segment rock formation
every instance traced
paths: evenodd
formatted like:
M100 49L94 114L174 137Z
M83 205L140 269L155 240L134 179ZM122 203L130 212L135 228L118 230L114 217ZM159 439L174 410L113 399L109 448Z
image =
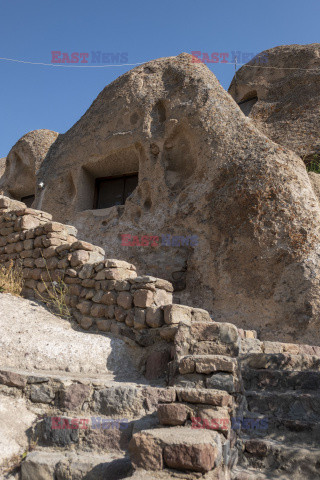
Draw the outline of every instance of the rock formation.
M6 165L6 158L0 158L0 180L1 178L4 173Z
M42 129L32 131L23 136L11 149L7 157L5 171L1 173L1 161L0 164L0 192L18 200L24 199L30 206L33 202L36 188L36 173L45 157L48 150L52 143L56 140L58 133L48 130Z
M260 65L253 59L237 71L228 91L246 115L251 119L258 129L274 141L285 147L292 149L300 156L306 159L311 158L315 154L320 154L320 84L319 80L320 68L320 43L307 45L288 45L276 47L262 52L268 59L267 65Z
M264 480L268 479L313 480L319 476L320 402L319 266L320 175L307 171L302 160L302 140L294 148L274 143L244 114L204 65L195 64L185 53L175 58L159 59L132 70L108 86L74 127L54 142L55 132L27 134L11 151L3 182L11 196L20 199L36 187L34 174L52 143L38 175L36 204L47 211L36 210L15 199L0 195L0 478L8 480L126 479L139 480ZM12 270L21 280L23 299L2 292L11 292ZM240 107L248 114L258 103L254 97ZM173 302L173 294L189 302L189 306ZM169 281L149 275L153 272L174 281L175 290ZM67 225L52 220L60 219L74 225ZM59 311L59 318L47 310ZM29 134L30 140L19 145Z
M38 175L38 182L44 182L44 189L37 191L36 207L52 213L56 220L69 222L77 227L82 238L105 247L109 255L133 262L146 272L173 281L182 301L191 305L205 307L215 314L216 318L223 318L240 326L256 327L265 338L311 338L318 341L319 283L318 233L320 210L303 162L296 154L274 143L259 131L241 111L205 65L193 64L191 55L183 54L175 58L159 59L138 67L125 74L104 89L81 119L52 145ZM97 178L127 174L139 171L139 184L125 204L106 209L93 210L94 183ZM160 234L197 235L199 245L175 247L121 246L121 234L156 235Z
M20 202L0 195L0 323L2 348L0 352L0 477L9 480L49 480L122 478L153 480L183 479L224 480L261 480L273 478L296 480L317 478L319 463L319 424L320 346L264 341L258 340L256 331L240 329L230 323L214 321L206 310L172 303L172 287L169 282L149 276L137 276L136 267L122 260L106 259L102 248L77 240L75 227L53 222L50 214L29 208ZM65 318L58 318L33 301L1 293L8 283L3 283L6 268L20 267L17 273L24 279L23 294L42 301Z

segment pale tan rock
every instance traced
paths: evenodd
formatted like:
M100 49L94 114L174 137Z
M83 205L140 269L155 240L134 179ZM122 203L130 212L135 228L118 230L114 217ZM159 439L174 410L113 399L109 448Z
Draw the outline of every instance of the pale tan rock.
M144 308L149 307L153 304L154 295L152 291L144 289L140 289L136 291L135 291L133 299L134 303L136 307Z
M192 310L191 308L183 305L178 305L174 304L172 305L168 305L163 308L164 312L164 319L166 324L170 325L174 324L178 324L181 322L189 324L190 323Z
M6 158L4 157L5 158L0 158L0 181L1 183L1 178L3 175L5 171L6 165Z
M192 389L185 389L177 390L179 401L194 403L199 403L218 406L228 406L231 401L232 397L227 393L223 391L219 390L209 389L211 390L199 389L194 388Z
M320 263L318 257L320 209L303 162L296 154L275 143L261 132L262 127L245 116L204 64L193 64L191 55L183 55L153 61L129 71L104 89L90 108L74 126L53 144L39 172L38 183L44 182L44 189L37 191L36 207L54 214L55 220L75 224L84 240L105 247L109 255L137 265L141 271L173 282L182 303L210 310L215 319L231 322L241 327L258 329L262 339L298 340L307 343L320 343L320 298L319 291ZM274 114L270 127L277 135L270 137L279 142L278 133L288 135L288 145L296 151L315 133L318 139L319 124L317 75L313 75L305 96L311 112L301 115L295 110L296 120L292 124L281 122L281 115ZM139 184L124 205L93 211L94 178L128 174L139 171ZM186 236L195 234L197 242L194 246L121 246L121 234L144 236L149 231L161 241L161 233ZM317 46L285 48L282 62L302 66L309 62L318 65ZM284 72L278 72L286 89L296 79ZM280 88L275 94L275 103L287 105ZM305 105L302 94L298 100L298 108ZM261 91L269 83L260 80ZM306 82L302 74L297 74L298 81ZM299 136L301 125L307 133ZM276 48L271 60L278 58ZM272 100L267 91L266 104ZM298 143L296 148L293 141L296 137Z
M5 169L3 173L3 158L0 162L0 192L13 198L19 200L23 197L34 195L36 190L36 174L50 147L58 137L58 133L48 130L43 129L32 131L23 136L12 148L7 156Z
M319 202L320 202L320 174L318 173L312 172L308 172L308 175L315 194Z
M253 68L244 66L239 69L228 90L230 94L258 128L262 132L275 142L296 152L299 156L310 158L316 153L320 154L320 86L318 76L320 65L320 43L305 45L283 45L265 51L260 54L265 55L267 60L266 64L260 64L253 59L248 64L257 66Z

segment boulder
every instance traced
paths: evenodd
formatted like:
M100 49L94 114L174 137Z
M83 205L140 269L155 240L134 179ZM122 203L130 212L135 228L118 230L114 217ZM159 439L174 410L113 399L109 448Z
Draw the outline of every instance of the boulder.
M24 199L31 207L36 188L36 173L45 157L51 145L58 138L58 133L44 129L32 131L23 136L11 149L6 159L0 159L0 193L7 195L18 200ZM5 169L3 172L3 160L6 160Z
M259 56L249 62L238 70L228 90L231 95L245 114L251 119L258 129L274 141L282 146L292 150L305 159L311 159L314 154L320 154L320 86L319 79L320 57L320 43L305 45L286 45L273 48L265 51L260 54L266 58L267 62L259 62Z
M52 145L39 171L38 182L44 182L44 190L37 190L36 207L52 213L56 220L73 224L83 239L106 248L108 255L134 263L141 271L173 282L175 293L180 302L209 310L217 320L233 323L240 327L258 329L261 339L320 343L319 315L320 311L319 281L320 261L318 257L320 209L303 162L299 156L269 139L241 110L205 65L193 63L191 55L183 54L176 57L158 59L137 67L123 75L104 89L81 119ZM139 172L138 184L123 204L94 210L95 181L104 177L127 175ZM306 64L290 57L286 62L301 66ZM294 132L303 125L298 121L289 128ZM129 235L133 239L129 246L121 243ZM316 131L319 120L311 113L314 123ZM153 242L147 241L146 235L153 236ZM310 112L315 112L313 104L310 100ZM312 46L307 51L314 52L316 47Z

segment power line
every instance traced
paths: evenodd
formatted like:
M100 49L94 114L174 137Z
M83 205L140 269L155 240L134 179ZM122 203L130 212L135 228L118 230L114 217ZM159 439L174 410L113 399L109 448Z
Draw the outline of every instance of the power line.
M71 65L52 63L33 62L1 57L0 56L0 60L8 61L25 64L38 65L56 67L77 68L97 68L114 67L129 66L133 66L140 65L147 62L136 63L120 64L115 64L93 65Z
M47 66L53 67L76 68L101 68L129 66L136 66L141 65L148 62L148 61L136 63L116 64L90 65L72 65L53 63L34 62L15 59L0 57L0 60L13 62L18 63L34 65ZM251 65L248 63L238 63L237 60L234 62L218 62L214 65L235 65L236 69L239 66L244 66L247 68L277 69L278 70L300 70L305 71L320 72L320 67L312 69L308 69L299 67L281 67L258 65ZM206 63L205 62L198 62L193 63Z

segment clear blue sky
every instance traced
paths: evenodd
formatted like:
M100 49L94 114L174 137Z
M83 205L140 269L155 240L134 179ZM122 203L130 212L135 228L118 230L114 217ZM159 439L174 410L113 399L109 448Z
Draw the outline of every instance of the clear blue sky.
M0 56L36 62L51 63L51 51L72 52L83 52L100 51L108 53L128 52L128 63L138 63L161 57L197 50L204 52L230 52L234 50L257 53L272 47L285 44L303 44L320 42L320 0L242 0L217 1L213 0L93 0L0 0L0 35L1 41ZM34 129L45 128L64 133L78 120L103 88L117 77L132 67L86 68L67 68L26 65L0 61L0 157L6 156L13 144L24 134ZM229 64L209 65L224 88L228 89L235 67Z

